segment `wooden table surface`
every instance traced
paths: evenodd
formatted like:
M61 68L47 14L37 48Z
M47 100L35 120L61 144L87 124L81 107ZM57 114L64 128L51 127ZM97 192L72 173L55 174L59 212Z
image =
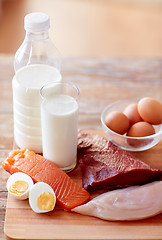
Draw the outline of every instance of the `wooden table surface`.
M162 101L162 59L120 59L98 58L64 58L63 60L62 73L64 81L71 81L77 84L80 90L80 101L79 124L79 128L86 129L101 129L100 115L104 107L108 104L120 99L139 98L146 96L152 96ZM12 78L14 74L13 63L13 55L0 55L0 91L1 89L0 98L0 164L6 157L13 147L13 120L12 97ZM1 163L0 165L0 240L4 240L5 239L3 227L4 228L5 213L7 199L6 182L9 174L2 170Z

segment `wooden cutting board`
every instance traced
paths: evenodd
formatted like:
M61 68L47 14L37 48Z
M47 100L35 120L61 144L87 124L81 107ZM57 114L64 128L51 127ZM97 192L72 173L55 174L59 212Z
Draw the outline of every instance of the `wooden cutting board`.
M139 221L121 222L106 221L102 220L92 217L85 216L75 213L65 211L57 206L53 212L44 214L37 214L32 211L29 205L28 200L23 201L19 201L10 196L8 196L4 231L8 240L13 239L42 239L46 240L51 239L117 239L162 239L162 214L154 217ZM162 140L158 145L151 149L146 151L133 154L151 166L156 168L162 169ZM72 179L80 184L82 183L81 177L81 173L80 168L78 165L75 170L69 174ZM91 197L92 198L102 192L95 192ZM102 132L97 132L102 135Z

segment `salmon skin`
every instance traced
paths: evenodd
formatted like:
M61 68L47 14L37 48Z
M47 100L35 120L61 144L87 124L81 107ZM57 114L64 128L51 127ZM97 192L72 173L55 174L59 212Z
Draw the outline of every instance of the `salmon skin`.
M57 202L59 206L68 211L75 207L76 207L85 203L89 200L90 194L84 189L79 185L72 180L68 175L56 166L50 161L46 159L42 156L31 151L27 149L12 150L6 160L2 163L2 167L8 172L12 174L16 172L22 172L28 174L32 178L34 182L44 182L50 185L53 189L56 195Z

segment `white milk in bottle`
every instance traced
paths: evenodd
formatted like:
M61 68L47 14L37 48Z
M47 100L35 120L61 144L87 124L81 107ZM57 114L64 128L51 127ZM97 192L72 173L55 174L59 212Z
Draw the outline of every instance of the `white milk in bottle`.
M38 153L42 153L42 139L41 126L40 103L40 89L44 84L55 81L60 82L61 80L60 68L61 66L60 54L59 53L49 38L48 31L50 24L48 15L41 13L30 13L25 18L25 26L26 34L25 39L23 43L15 55L14 68L15 66L15 75L12 82L13 92L13 99L14 121L14 136L15 142L19 148L28 148Z

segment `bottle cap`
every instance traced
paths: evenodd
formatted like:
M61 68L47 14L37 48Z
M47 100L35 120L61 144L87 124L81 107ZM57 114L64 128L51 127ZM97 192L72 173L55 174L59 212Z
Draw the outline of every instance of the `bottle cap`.
M24 26L25 30L32 32L38 32L47 31L50 27L50 19L48 15L40 12L34 12L32 13L31 13L25 16L24 22Z

